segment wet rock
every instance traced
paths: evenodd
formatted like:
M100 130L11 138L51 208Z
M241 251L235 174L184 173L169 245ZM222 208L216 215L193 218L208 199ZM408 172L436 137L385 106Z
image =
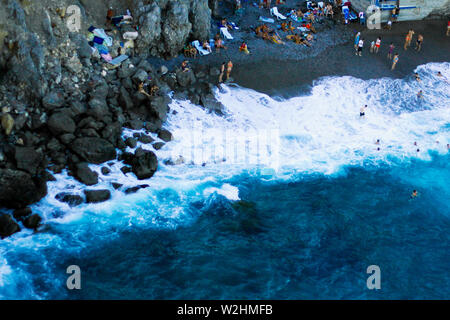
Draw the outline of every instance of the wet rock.
M87 163L80 163L76 165L75 176L77 180L78 180L84 184L90 186L90 185L94 185L98 183L98 174L90 169Z
M107 175L112 172L111 171L110 169L106 167L102 167L101 170L101 172L103 175Z
M147 179L152 177L156 171L158 166L157 156L151 151L146 150L139 148L141 149L137 149L131 162L132 170L139 180Z
M74 141L76 137L72 134L68 133L69 134L64 134L59 137L60 141L64 144L67 145Z
M131 137L130 137L126 139L125 142L127 146L131 148L135 148L137 146L137 142L136 139L135 139Z
M149 185L145 184L144 185L134 186L136 187L131 187L129 188L124 191L125 194L130 194L135 193L141 189L149 187Z
M182 87L186 87L194 83L195 83L196 79L194 73L190 68L189 71L184 72L181 69L176 72L176 77L178 84Z
M0 238L3 239L10 236L15 233L20 231L20 229L19 225L15 222L11 216L11 215L3 213L0 213Z
M139 142L146 144L148 144L154 141L155 140L151 137L147 135L141 135L138 139Z
M42 218L37 214L34 214L30 216L23 220L23 224L26 228L30 229L35 230L41 225Z
M67 193L65 192L61 192L56 195L55 198L56 199L61 202L66 203L71 207L74 207L79 205L83 203L83 199L81 196Z
M37 152L33 147L15 147L15 159L17 164L17 168L26 171L32 175L35 175L38 171L38 169L43 159L43 155L41 152Z
M83 67L80 61L76 55L73 56L65 62L64 66L71 72L75 74L77 74L81 72L83 68Z
M132 172L132 168L128 166L124 166L120 168L120 169L124 175L126 175L131 172Z
M0 205L9 208L22 208L33 203L38 201L46 195L47 191L46 181L40 177L32 178L31 175L23 171L8 169L0 169Z
M190 15L190 21L192 24L192 37L195 39L209 39L209 35L211 23L211 10L208 5L208 0L199 0L191 2L192 5Z
M49 120L48 121L48 126L51 132L56 136L69 133L74 133L76 128L76 124L68 114L64 112L57 112L50 116Z
M158 133L158 138L166 142L172 141L173 140L173 136L171 132L165 129L160 129Z
M101 138L89 137L83 138L77 138L74 142L70 144L70 148L78 155L84 160L90 163L99 164L116 158L116 151L113 145L109 142Z
M110 191L105 189L106 190L86 190L84 191L86 198L86 202L89 203L98 203L106 201L110 199L111 197Z
M220 115L223 114L223 110L224 108L222 104L218 101L215 99L214 95L210 94L202 94L200 97L201 103L205 108L212 112L214 112Z
M20 209L15 210L13 213L13 217L18 221L23 221L24 219L32 214L32 212L31 208L27 207L26 208Z
M148 73L144 70L142 69L138 69L134 75L133 75L132 79L135 84L140 84L138 83L144 82L146 81L148 77Z
M157 142L152 145L155 150L159 150L166 144L162 142Z
M117 190L123 186L123 184L117 183L112 183L113 188L116 190Z

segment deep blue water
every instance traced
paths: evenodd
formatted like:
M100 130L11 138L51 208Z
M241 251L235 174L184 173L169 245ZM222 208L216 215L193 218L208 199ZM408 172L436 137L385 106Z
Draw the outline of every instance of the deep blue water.
M450 178L450 156L434 156L432 162L414 161L407 165L384 167L349 167L332 177L319 174L306 175L291 183L269 182L243 174L229 182L239 186L242 201L234 202L215 194L205 201L191 203L190 210L195 218L192 222L174 229L150 229L128 228L117 231L119 236L107 242L91 243L73 256L66 248L48 248L41 251L52 264L41 267L39 255L16 255L15 260L8 259L12 268L20 266L33 274L32 281L35 293L46 292L48 298L101 299L373 299L447 299L450 294L450 212L448 182ZM82 269L82 290L69 292L65 287L65 267L76 262ZM366 267L374 264L381 267L381 290L371 291L366 288ZM419 197L411 201L410 194L413 189L419 190ZM108 228L99 230L93 226L92 232L109 232ZM49 268L53 277L49 279Z

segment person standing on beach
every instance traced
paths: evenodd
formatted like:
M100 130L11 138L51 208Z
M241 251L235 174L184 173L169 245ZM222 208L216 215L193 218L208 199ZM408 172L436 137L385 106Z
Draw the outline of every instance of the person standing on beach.
M229 77L231 73L233 66L233 64L231 60L229 60L229 62L227 64L227 69L226 80L229 80Z
M407 50L407 46L408 46L411 40L411 36L409 31L405 38L404 49L405 50Z
M224 61L221 66L219 78L219 83L222 83L223 81L223 76L225 71L225 67L226 63Z
M447 27L446 36L450 36L450 19L447 24Z
M416 45L415 50L419 52L421 50L421 46L423 41L423 37L420 33L418 36L417 42L416 40Z
M370 53L373 53L374 51L375 45L375 41L372 41L371 44L370 49Z
M390 61L392 58L393 51L395 47L392 42L391 42L389 46L389 49L387 57Z
M359 40L358 45L358 49L356 55L362 56L362 51L364 44L364 38L363 38Z
M381 43L381 37L378 37L375 44L374 52L377 53L378 53Z
M355 36L354 46L355 50L356 52L357 50L358 45L360 38L360 32L358 32Z
M394 70L396 66L397 62L398 63L399 58L399 54L397 53L396 53L393 58L393 62L392 65L391 70Z

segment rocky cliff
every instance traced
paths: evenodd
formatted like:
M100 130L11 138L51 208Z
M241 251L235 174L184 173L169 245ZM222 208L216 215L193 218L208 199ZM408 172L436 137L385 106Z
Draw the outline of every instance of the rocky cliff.
M127 146L136 146L136 141L152 143L151 135L159 137L155 149L172 139L172 135L162 128L169 111L169 91L176 91L180 97L190 97L215 112L220 112L220 106L212 98L209 74L217 76L217 70L183 71L178 68L155 67L145 58L149 55L168 58L178 55L188 40L210 38L211 15L208 0L158 0L152 1L110 0L82 0L78 1L60 0L0 0L0 207L15 208L14 218L18 221L32 221L25 224L34 229L41 223L27 207L47 194L46 182L53 179L52 175L67 168L70 174L86 185L96 185L99 175L88 168L88 163L100 164L118 157L124 161L123 173L132 172L140 179L149 179L157 169L158 160L153 152L138 149L133 153L124 152ZM113 41L110 50L112 56L117 56L125 30L106 25L106 13L110 5L119 16L129 9L133 18L132 24L139 32L134 48L128 49L129 59L117 66L108 65L86 40L88 27L92 26L108 29ZM84 202L106 201L108 197L104 191L99 197L91 192L82 198L62 192L56 199L74 205ZM69 30L68 21L73 16L65 9L74 2L80 9L80 30ZM1 214L0 237L19 231L12 220ZM133 129L143 129L147 132L125 140L121 136L123 126ZM139 84L145 84L148 92L142 94ZM106 165L101 173L108 175L108 169ZM149 95L150 88L156 89Z

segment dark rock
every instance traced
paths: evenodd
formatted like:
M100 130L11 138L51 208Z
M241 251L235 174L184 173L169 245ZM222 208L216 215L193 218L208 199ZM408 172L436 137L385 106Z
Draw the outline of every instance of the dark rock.
M126 145L131 148L135 148L137 146L137 142L135 138L130 137L125 140Z
M120 167L122 168L120 169L125 176L126 174L132 172L132 168L128 166L122 166L124 167Z
M38 201L47 194L47 190L46 181L40 177L32 178L30 174L19 170L3 169L0 168L0 206L11 208L22 208L33 203Z
M140 84L138 83L144 82L146 81L148 77L148 73L144 70L140 69L138 69L134 75L133 74L132 81L136 84Z
M179 70L176 72L176 76L178 84L182 87L186 87L194 83L195 83L196 79L195 78L194 72L190 69L189 71L185 72L181 71L183 70Z
M102 167L101 170L101 171L103 175L107 175L112 172L111 171L110 169L106 167Z
M157 158L155 154L151 151L141 149L137 149L133 158L131 162L132 170L139 180L151 178L157 170L158 164Z
M71 149L84 160L90 163L99 164L116 158L116 151L113 145L109 142L104 139L100 138L90 137L85 138L77 138L70 146Z
M139 142L146 144L148 144L154 141L154 140L151 136L145 135L141 135L138 139Z
M91 186L89 185L94 185L98 183L98 174L90 169L87 163L78 163L76 166L75 175L76 179L86 185Z
M160 129L158 133L158 137L162 140L166 142L173 140L173 136L171 132L165 129Z
M42 102L43 107L47 109L48 110L53 110L53 109L62 107L64 105L65 101L63 93L60 91L55 91L57 90L49 92L43 99Z
M213 94L202 94L200 97L201 103L205 108L212 112L214 112L220 115L223 114L223 110L224 108L222 104L218 101L215 98Z
M106 100L102 98L96 98L98 97L91 99L88 104L89 104L89 108L87 112L87 114L93 117L98 120L102 120L105 121L105 116L110 115L109 109Z
M128 93L127 89L123 86L120 88L119 95L119 101L124 109L131 109L133 106L134 105L129 93Z
M76 124L75 123L70 116L66 113L60 112L58 112L49 117L48 126L51 132L55 135L60 135L70 133L74 133L76 128Z
M155 96L157 97L152 97L150 100L150 110L152 111L153 115L159 119L163 122L166 121L167 117L167 113L169 109L168 104L170 103L170 99L166 96Z
M15 222L11 216L11 215L3 213L0 213L0 238L3 239L10 236L15 233L20 231L20 229L19 225Z
M131 187L125 190L124 193L126 194L130 194L135 193L141 189L149 187L149 185L144 184L146 185L141 185L133 187Z
M13 212L13 216L17 221L21 221L32 214L32 212L31 208L27 207L26 208L20 209L18 209Z
M24 170L31 174L31 175L35 175L38 171L39 166L40 166L43 159L43 155L41 152L37 152L33 147L15 147L15 157L18 169Z
M54 197L61 202L66 203L71 207L74 207L79 205L83 203L83 199L81 196L77 195L69 194L70 193L61 192L63 193L59 193Z
M74 141L76 137L72 134L68 133L69 134L64 134L59 137L60 141L64 144L66 145L69 144Z
M23 222L23 224L26 228L36 230L41 224L42 218L37 214L33 214L25 219Z
M159 150L166 144L162 142L157 142L152 145L153 146L155 150Z
M138 130L143 128L144 124L145 123L141 120L137 119L135 119L127 121L126 126L134 130Z
M108 190L86 190L84 191L86 198L86 202L89 203L98 203L106 201L110 199L111 197L110 191Z
M115 190L117 190L123 186L123 184L118 183L114 183L113 181L112 185Z

